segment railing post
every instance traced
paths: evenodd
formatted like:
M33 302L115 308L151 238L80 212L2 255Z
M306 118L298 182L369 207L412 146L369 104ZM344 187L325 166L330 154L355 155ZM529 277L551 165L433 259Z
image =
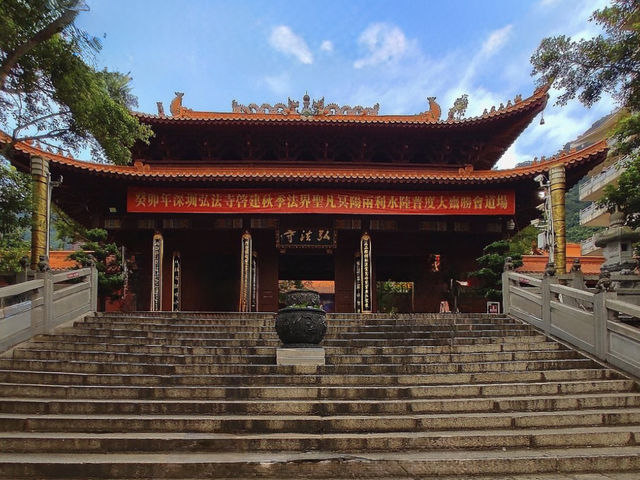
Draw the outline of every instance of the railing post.
M544 331L548 333L550 332L551 322L551 307L550 303L551 299L550 285L552 281L550 276L545 275L542 279L541 284L541 311L543 327Z
M606 360L608 353L608 332L607 323L609 315L606 306L606 299L612 295L605 290L601 290L594 295L593 307L595 336L595 348L597 357L602 360Z
M35 278L43 280L44 284L42 288L42 317L40 325L34 325L32 322L32 328L35 335L49 331L53 322L53 285L52 272L49 270L45 270L37 273Z
M503 313L510 314L511 310L510 294L510 285L509 272L510 271L506 270L502 272L502 297Z
M92 312L96 312L98 305L98 273L97 269L95 265L91 265L90 284L90 308Z

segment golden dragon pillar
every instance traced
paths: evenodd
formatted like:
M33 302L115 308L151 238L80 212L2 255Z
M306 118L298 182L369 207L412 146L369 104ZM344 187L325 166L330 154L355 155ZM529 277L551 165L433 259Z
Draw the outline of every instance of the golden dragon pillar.
M551 167L549 174L550 185L551 205L555 242L554 261L557 273L562 274L566 273L566 234L565 211L566 178L564 166Z

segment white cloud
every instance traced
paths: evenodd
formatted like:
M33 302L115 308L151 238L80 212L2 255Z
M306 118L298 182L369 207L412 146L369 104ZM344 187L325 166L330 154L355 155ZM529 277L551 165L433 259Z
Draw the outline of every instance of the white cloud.
M483 44L481 52L485 57L491 56L502 48L505 44L509 38L513 28L514 27L510 24L502 28L492 32L487 39Z
M291 28L285 25L274 27L269 38L269 42L271 46L282 53L296 57L301 63L308 64L313 64L313 56L307 44L303 38L292 31Z
M322 51L331 52L333 51L334 47L332 42L328 40L324 40L321 44L320 46L320 50Z
M540 6L544 8L544 7L548 7L553 5L559 2L559 0L541 0L539 3Z
M367 49L368 53L364 57L359 59L354 62L354 67L358 69L368 66L372 66L393 61L402 57L408 49L408 42L402 30L396 26L383 23L376 23L368 26L361 34L357 42Z
M523 154L517 151L517 145L513 143L508 149L502 156L495 166L499 169L508 169L513 168L519 163L526 161L532 160L532 156Z

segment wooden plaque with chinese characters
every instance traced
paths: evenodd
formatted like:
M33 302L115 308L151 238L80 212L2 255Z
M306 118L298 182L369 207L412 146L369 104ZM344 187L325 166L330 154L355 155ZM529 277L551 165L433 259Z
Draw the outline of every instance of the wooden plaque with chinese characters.
M276 244L277 248L336 248L336 233L333 229L325 227L326 228L291 228L276 231Z

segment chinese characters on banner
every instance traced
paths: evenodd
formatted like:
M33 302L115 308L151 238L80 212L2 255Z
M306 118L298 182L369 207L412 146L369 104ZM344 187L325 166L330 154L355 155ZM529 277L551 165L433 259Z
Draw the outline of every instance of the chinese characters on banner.
M127 194L127 212L166 213L305 213L424 215L510 215L515 213L515 195L513 190L461 192L451 191L394 192L346 190L234 190L150 188L130 187Z
M334 231L329 228L287 228L289 229L279 230L276 233L276 244L277 248L296 248L313 247L336 248L336 236Z

